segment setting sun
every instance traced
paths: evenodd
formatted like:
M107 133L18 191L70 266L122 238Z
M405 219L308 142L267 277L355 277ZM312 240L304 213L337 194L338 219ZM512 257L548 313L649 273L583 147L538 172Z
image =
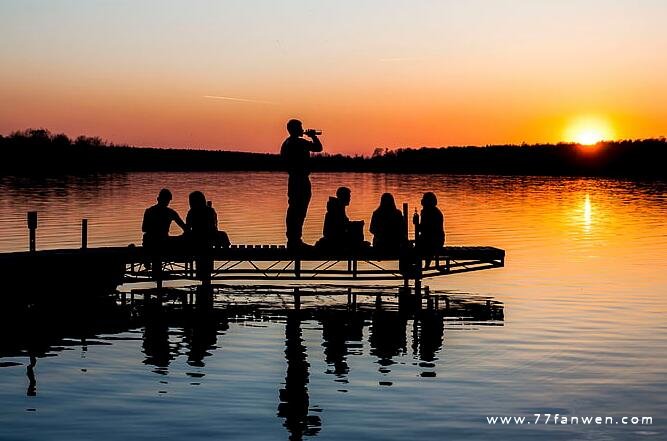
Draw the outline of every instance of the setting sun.
M565 139L570 142L575 142L582 145L593 145L601 141L613 139L613 132L609 123L603 119L595 117L585 117L573 121L567 129L565 135Z

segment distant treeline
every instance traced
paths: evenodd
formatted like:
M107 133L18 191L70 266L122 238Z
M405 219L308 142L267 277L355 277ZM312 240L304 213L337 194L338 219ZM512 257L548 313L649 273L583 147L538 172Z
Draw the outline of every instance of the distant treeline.
M667 178L667 139L651 139L604 142L594 146L582 146L571 143L525 145L492 145L481 147L404 148L393 150L377 148L371 156L351 156L323 154L313 156L312 167L314 171L360 171L406 173L446 173L532 175L620 176L647 178ZM63 134L54 134L42 129L30 129L0 137L1 152L0 173L7 175L50 175L142 171L231 171L235 170L264 171L283 170L283 164L278 154L208 150L143 148L109 144L96 137L80 136L74 140ZM276 141L277 150L281 140Z

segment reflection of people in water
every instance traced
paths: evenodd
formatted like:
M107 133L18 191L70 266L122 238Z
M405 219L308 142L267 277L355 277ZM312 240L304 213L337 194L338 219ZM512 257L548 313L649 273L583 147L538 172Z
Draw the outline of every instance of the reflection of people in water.
M304 436L315 436L321 429L321 418L316 415L309 415L309 398L307 385L309 381L309 364L307 360L306 351L301 334L301 324L298 310L288 312L285 331L286 335L286 342L285 354L287 361L287 370L285 380L285 387L280 390L279 394L280 402L278 406L278 416L284 419L283 425L290 433L289 440L302 440Z
M346 360L349 353L348 349L352 342L361 342L363 334L363 318L352 312L335 310L324 310L320 318L322 326L322 334L325 360L329 365L333 365L333 371L327 371L327 373L332 373L343 382L348 382L345 378L349 371L349 367Z
M220 322L212 309L208 306L204 307L198 306L199 309L184 328L184 339L189 348L187 355L188 358L187 363L191 366L200 367L204 367L204 358L211 355L209 351L216 348L217 342L218 330L228 330L228 323L225 321Z
M379 364L384 367L394 364L393 357L400 355L406 352L407 348L407 338L406 334L407 320L396 311L388 311L377 308L373 314L370 331L369 340L371 347L371 354L377 356Z
M420 360L427 362L433 362L436 358L436 353L442 348L444 333L444 324L442 312L433 310L421 311L415 322L419 324L419 333L417 338L417 342Z
M299 248L304 246L302 239L303 227L312 193L309 177L310 171L309 160L311 152L321 152L323 147L314 130L304 131L301 121L293 119L287 122L287 129L289 136L283 143L281 147L281 155L285 163L289 175L288 180L288 206L286 216L286 232L288 248ZM310 141L302 138L303 134L310 137Z
M27 367L26 372L27 378L28 376L29 384L27 390L27 396L36 396L36 380L34 372L34 368L36 365L36 358L34 355L30 355L30 362Z
M384 193L381 197L380 205L373 213L370 226L370 231L373 235L373 247L379 251L389 253L396 253L407 244L407 240L403 217L401 211L397 209L392 193Z
M168 325L160 310L160 305L150 305L150 309L146 314L146 322L144 327L143 340L143 350L146 357L143 363L156 366L155 373L165 373L166 369L176 354L172 354L169 338L169 332Z

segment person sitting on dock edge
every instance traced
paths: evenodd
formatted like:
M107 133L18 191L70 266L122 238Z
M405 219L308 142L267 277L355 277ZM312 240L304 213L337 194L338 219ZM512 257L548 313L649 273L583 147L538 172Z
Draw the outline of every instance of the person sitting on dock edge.
M162 262L161 255L179 243L179 237L169 237L170 223L175 222L185 233L187 229L186 225L180 217L177 212L168 206L172 199L172 194L168 189L164 188L159 193L157 199L157 203L145 210L142 224L143 240L143 245L145 249L151 257L147 260L146 265L147 269L152 269L153 276L158 283L161 284L162 276Z
M397 253L407 245L407 239L403 216L400 210L397 209L392 193L384 193L381 198L379 207L373 213L370 225L370 231L373 235L373 248L378 250L379 252L393 254Z
M415 214L416 244L416 249L425 259L425 266L429 266L433 257L436 259L436 266L438 263L438 254L445 243L444 216L437 206L437 196L432 192L425 192L421 201L422 208L420 217Z
M218 230L217 221L217 213L213 208L211 203L207 202L205 195L200 191L193 191L189 196L189 201L190 209L187 214L186 219L186 223L188 230L186 237L190 248L195 257L198 279L205 281L209 281L213 265L210 251L214 246L229 247L229 241L227 234Z
M304 131L301 121L292 118L287 124L287 129L289 136L283 143L281 147L281 156L286 164L288 175L288 206L286 216L286 225L287 247L294 249L304 248L306 246L303 242L302 237L303 227L312 193L309 177L310 170L309 165L310 152L321 152L323 147L314 130ZM302 138L303 134L310 137L310 141Z
M176 211L169 207L172 197L171 192L164 187L159 193L156 204L146 209L144 214L142 226L143 238L143 243L144 247L154 249L161 250L168 245L170 239L169 232L171 224L174 221L184 232L188 231L186 225Z
M327 203L327 211L325 217L323 229L323 237L316 243L319 248L330 250L348 250L360 248L364 244L363 229L364 221L350 221L345 211L351 200L351 190L346 187L341 187L337 189L335 197L330 197Z

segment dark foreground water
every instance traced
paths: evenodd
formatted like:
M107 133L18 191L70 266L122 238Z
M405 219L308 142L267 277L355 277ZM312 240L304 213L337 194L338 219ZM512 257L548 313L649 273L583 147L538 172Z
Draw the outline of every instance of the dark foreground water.
M420 316L401 315L391 306L369 306L364 312L346 313L334 296L321 293L312 303L328 305L322 310L297 316L275 306L288 298L266 293L274 306L257 311L233 309L249 302L249 293L228 286L216 298L216 312L189 314L151 309L112 325L103 319L78 327L68 321L67 326L21 326L21 335L3 331L0 358L0 439L389 439L664 439L667 435L667 272L664 264L667 253L667 187L663 184L591 179L324 174L313 176L314 194L304 236L312 242L319 236L326 198L342 183L352 188L351 218L368 220L383 190L393 192L398 202L418 203L421 191L435 190L446 218L447 242L453 245L492 245L508 250L506 268L429 280L431 291L483 304L490 298L503 315L465 311L450 317L435 312ZM169 186L175 194L174 207L184 215L187 192L202 189L218 210L221 224L235 243L283 243L285 176L280 174L155 173L35 182L12 178L0 178L0 251L26 248L25 211L39 210L38 248L77 246L80 218L90 218L90 245L122 245L140 241L140 216L162 186ZM525 424L489 424L487 416L526 416ZM579 424L554 423L553 415L581 418ZM582 417L603 417L602 424L583 424ZM67 296L67 286L53 287L53 296ZM623 424L622 417L639 417L639 424ZM641 417L652 417L652 424L641 424Z

